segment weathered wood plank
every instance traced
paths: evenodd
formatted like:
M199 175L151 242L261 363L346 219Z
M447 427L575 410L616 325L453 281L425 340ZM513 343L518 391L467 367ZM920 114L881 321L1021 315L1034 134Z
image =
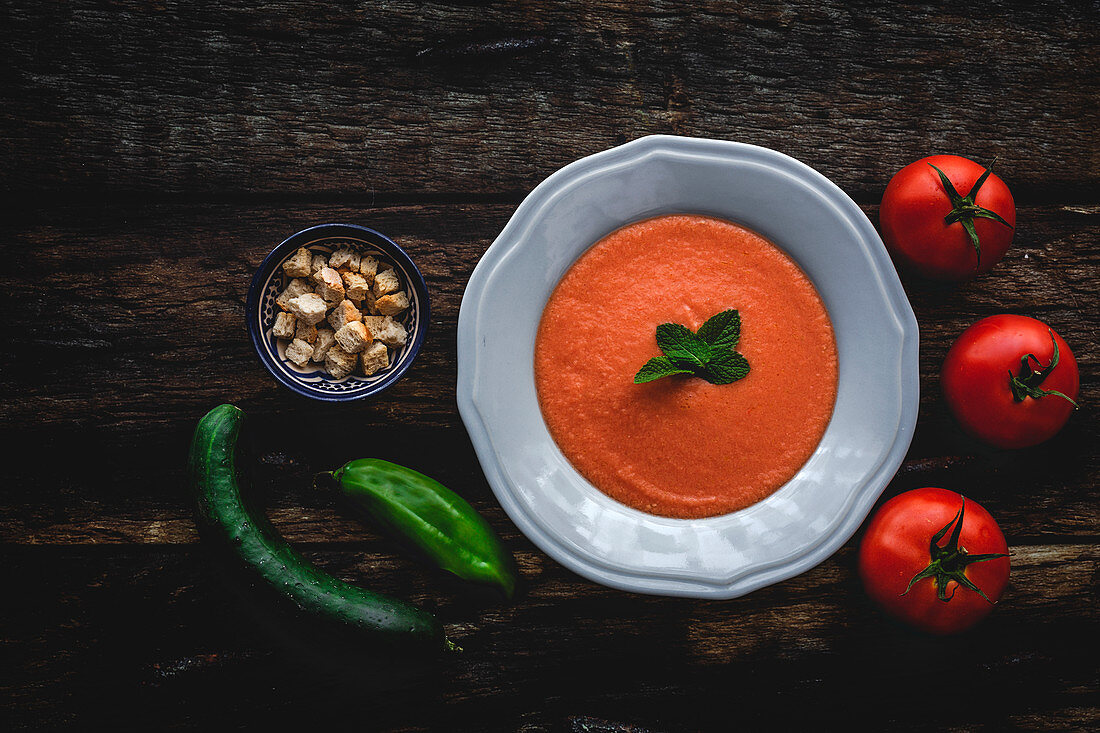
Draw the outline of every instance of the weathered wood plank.
M1093 545L1035 546L1014 552L1012 587L992 616L972 633L951 641L917 635L888 621L866 603L853 572L854 554L846 551L805 575L736 600L722 603L634 596L583 582L536 553L520 555L528 585L519 604L501 607L448 591L402 558L381 558L353 550L310 552L310 556L336 573L432 607L466 651L436 665L391 676L384 664L364 659L350 674L341 668L318 669L286 651L227 595L193 551L112 549L3 548L3 557L22 593L4 596L6 652L2 688L15 722L43 727L101 722L130 726L153 719L168 729L302 722L312 715L348 715L352 706L371 718L371 730L544 730L560 730L569 716L590 715L667 730L712 729L735 711L744 726L831 727L850 719L855 704L862 725L878 729L1006 727L1013 721L1058 718L1082 729L1097 721L1095 657L1083 639L1098 620L1094 581L1100 555ZM914 685L938 705L912 705ZM960 678L967 681L967 695L951 694Z
M25 424L31 416L39 426L71 427L168 425L177 409L199 410L222 394L270 408L285 407L287 399L254 358L243 325L243 305L250 276L270 247L293 231L316 222L339 220L370 223L396 238L413 255L429 283L434 317L426 344L409 377L387 393L393 396L364 407L364 419L391 419L398 408L417 426L455 425L452 393L455 355L454 330L462 293L472 268L513 211L509 205L416 205L375 208L319 205L272 210L242 206L156 205L144 207L72 208L63 213L43 209L30 220L0 223L8 258L0 282L11 304L7 317L14 331L32 335L0 370L12 400L0 418L0 425ZM1100 370L1100 349L1094 337L1099 316L1092 306L1098 294L1100 206L1051 206L1020 209L1017 238L1008 256L991 275L954 287L906 277L906 288L922 327L922 392L931 395L940 362L954 337L978 317L1006 311L1028 313L1049 321L1073 347L1086 378ZM74 360L81 368L82 381L71 380ZM111 406L113 415L96 411ZM865 207L874 221L875 207Z
M183 435L176 446L154 451L140 462L129 458L146 444L105 457L66 448L67 467L43 466L49 456L27 452L24 466L9 473L7 500L0 510L0 542L35 545L178 545L196 542L192 503L184 484L182 452L187 438ZM289 445L261 454L255 473L253 494L263 500L273 522L292 543L336 543L368 539L374 535L334 500L329 492L312 490L313 472L330 469L352 457L378 456L417 468L449 485L473 504L511 546L524 547L527 542L497 504L463 433L440 431L402 432L381 441L320 441L306 445ZM919 486L945 486L981 502L995 516L1013 546L1096 539L1099 518L1094 457L1062 451L1028 451L1017 458L995 455L909 460L887 488L879 502ZM287 440L276 432L255 436L253 442ZM385 553L384 541L371 550ZM111 463L129 467L109 471Z
M1001 154L1006 176L1024 200L1097 192L1100 176L1096 130L1100 125L1100 11L1095 3L1060 2L935 6L831 2L698 3L440 3L394 2L364 6L328 2L196 5L82 1L74 3L7 2L0 12L0 60L7 71L0 88L0 189L34 201L45 191L75 200L88 195L243 192L473 193L522 191L573 159L646 134L663 132L738 140L773 147L817 167L847 189L876 199L889 176L907 162L933 152L955 151L985 160Z
M6 500L0 508L0 537L10 542L172 542L187 537L189 511L182 478L182 458L194 421L211 406L226 400L241 404L257 421L256 450L273 503L303 542L326 538L332 515L293 519L311 473L371 452L413 465L466 493L480 508L498 511L474 458L454 406L455 328L461 294L474 264L512 212L508 205L430 205L365 209L335 205L292 207L274 212L262 207L168 205L24 211L19 220L1 224L13 267L0 273L0 287L9 297L9 332L30 334L0 367L0 380L7 398L0 425L5 446L24 459L9 467ZM1098 424L1086 407L1055 441L1028 451L1002 452L984 448L959 432L940 398L937 373L950 342L978 317L1004 311L1033 314L1049 321L1073 346L1083 373L1083 405L1095 404L1100 363L1096 301L1099 269L1100 208L1058 206L1021 208L1017 243L991 276L954 288L908 278L906 286L922 327L921 418L910 459L955 459L939 470L936 461L898 477L887 493L930 483L959 489L988 505L1013 539L1095 535L1100 515ZM274 242L309 223L337 220L367 222L396 237L414 256L427 277L433 298L433 324L421 356L406 378L378 400L341 407L319 406L280 389L256 361L243 328L243 301L252 270ZM321 422L332 428L321 433L288 430L286 426Z

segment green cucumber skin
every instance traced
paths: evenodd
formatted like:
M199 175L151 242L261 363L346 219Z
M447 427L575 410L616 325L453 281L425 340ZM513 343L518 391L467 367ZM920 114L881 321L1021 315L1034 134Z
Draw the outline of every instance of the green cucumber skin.
M316 567L289 546L263 514L252 512L239 488L236 465L236 447L244 413L234 406L225 404L214 408L201 419L194 433L189 456L189 475L197 499L199 532L232 555L254 585L266 588L285 598L300 611L325 621L334 621L361 631L371 641L390 647L445 649L444 631L434 616L413 606L342 581Z
M392 533L410 542L440 567L466 580L496 586L509 599L513 598L516 582L515 562L483 517L461 497L432 478L411 469L379 459L359 459L351 461L333 473L342 495Z

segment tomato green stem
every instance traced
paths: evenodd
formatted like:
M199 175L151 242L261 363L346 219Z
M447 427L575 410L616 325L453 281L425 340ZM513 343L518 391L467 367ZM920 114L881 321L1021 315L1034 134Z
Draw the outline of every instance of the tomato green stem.
M1059 362L1059 347L1052 331L1048 329L1053 346L1053 353L1050 364L1044 367L1041 362L1034 354L1028 353L1021 357L1021 367L1019 375L1014 375L1009 371L1009 385L1016 402L1021 402L1027 397L1038 399L1048 395L1055 395L1068 401L1077 409L1078 405L1073 399L1056 390L1044 390L1039 387ZM1035 362L1037 369L1032 368L1031 361Z
M980 241L974 223L974 218L984 218L994 220L1010 228L1014 228L999 215L988 209L979 206L975 204L976 195L991 173L992 168L996 161L996 157L979 178L966 196L960 195L944 172L934 164L928 163L937 173L953 207L951 212L944 217L945 224L949 225L956 222L960 223L967 233L975 250L977 258L975 269L980 266L981 250Z
M930 543L930 564L912 578L902 596L906 595L917 581L927 578L933 578L936 585L938 600L945 602L951 601L959 585L974 591L992 605L993 601L965 575L965 568L972 564L1008 556L1003 553L997 553L970 555L958 544L962 529L966 499L953 519L933 536ZM950 529L951 534L946 544L941 547L938 543ZM951 590L951 596L947 595L947 587L952 580L958 584Z

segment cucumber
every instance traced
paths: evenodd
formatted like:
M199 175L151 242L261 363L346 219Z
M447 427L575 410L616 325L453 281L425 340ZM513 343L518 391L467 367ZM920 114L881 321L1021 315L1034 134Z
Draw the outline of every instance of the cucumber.
M513 597L517 580L514 560L483 517L461 497L437 481L412 469L379 459L358 459L347 463L332 474L343 497L359 510L372 518L393 535L409 543L439 567L465 580L496 587L508 600Z
M254 512L239 486L236 462L237 442L244 413L233 405L223 404L213 409L199 421L191 443L188 466L191 485L196 495L198 523L201 535L236 567L252 588L282 599L291 611L351 630L372 646L426 651L450 648L440 624L434 616L419 608L345 582L321 570L292 549L262 513Z

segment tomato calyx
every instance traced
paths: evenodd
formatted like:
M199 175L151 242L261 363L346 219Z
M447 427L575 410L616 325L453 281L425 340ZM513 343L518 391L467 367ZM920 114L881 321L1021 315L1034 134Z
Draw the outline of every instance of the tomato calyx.
M976 592L992 605L993 601L965 575L966 566L976 563L1006 557L1005 553L976 554L972 555L958 545L964 518L965 500L953 519L933 536L930 543L931 563L912 578L902 596L906 595L917 581L927 578L933 578L936 586L938 600L945 602L951 601L959 585ZM940 547L939 542L951 529L951 534L944 546ZM947 595L947 587L952 580L958 584L952 588L951 595Z
M998 214L975 203L976 195L991 173L992 168L996 161L996 157L979 178L966 196L960 195L944 172L934 164L928 163L937 173L953 207L951 212L945 216L944 220L947 225L957 222L961 224L967 233L975 250L977 258L975 269L980 266L981 252L980 241L974 225L974 218L984 218L994 220L1012 229L1010 224Z
M1021 357L1021 367L1019 375L1014 375L1009 371L1009 384L1015 402L1021 402L1027 397L1038 399L1048 395L1055 395L1068 401L1077 409L1078 405L1073 399L1056 390L1044 390L1039 387L1053 369L1057 366L1059 359L1059 348L1052 331L1048 328L1053 346L1053 353L1050 364L1044 367L1041 362L1034 354L1028 353ZM1037 369L1030 366L1033 360Z

